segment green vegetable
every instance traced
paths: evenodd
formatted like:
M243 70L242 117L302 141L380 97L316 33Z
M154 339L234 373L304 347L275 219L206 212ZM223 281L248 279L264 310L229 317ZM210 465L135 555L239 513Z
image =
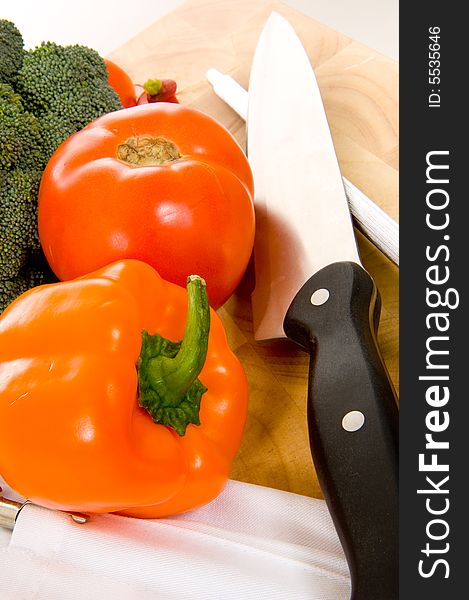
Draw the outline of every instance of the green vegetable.
M63 47L52 42L45 42L33 50L26 52L21 70L18 75L17 91L23 96L26 108L42 121L45 148L50 156L60 144L73 133L81 129L99 116L123 108L117 94L109 84L106 64L96 51L86 47L76 45Z
M35 285L56 280L42 255L37 232L37 198L40 179L47 162L59 145L71 135L102 115L123 107L113 88L109 85L106 64L96 51L84 46L61 46L52 42L45 42L35 49L24 51L22 35L12 22L0 19L0 312L19 294Z
M21 34L14 24L6 20L0 20L0 82L9 84L15 86L17 75L22 65L24 56L23 39Z
M0 169L4 172L17 168L31 168L43 171L47 161L43 151L42 131L38 118L24 110L23 101L20 95L14 92L11 85L0 83Z
M17 275L9 279L4 280L0 279L0 307L6 307L12 300L33 287L52 282L57 280L47 263L47 262L41 250L36 252L31 252L27 264L19 271Z
M40 246L37 229L37 197L42 171L46 163L42 148L41 131L39 121L31 114L24 111L21 97L7 84L0 84L0 282L11 279L15 279L26 264L31 254L39 252ZM17 282L15 285L3 288L17 290ZM5 305L0 301L0 311Z
M17 168L10 172L0 171L0 281L15 278L27 263L31 253L36 253L40 251L40 244L36 226L37 218L37 195L42 172L33 170Z

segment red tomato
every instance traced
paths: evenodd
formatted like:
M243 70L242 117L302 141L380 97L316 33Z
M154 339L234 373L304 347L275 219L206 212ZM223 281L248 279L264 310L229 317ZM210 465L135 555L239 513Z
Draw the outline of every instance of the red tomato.
M183 286L189 274L198 274L206 280L210 303L215 308L224 303L233 292L243 276L251 254L255 229L252 174L243 151L228 131L211 117L180 104L153 103L106 114L72 136L57 149L44 171L39 194L39 231L42 247L52 269L61 280L69 280L124 258L140 259L153 266L165 279Z
M138 103L137 102L134 85L127 73L120 67L116 64L106 58L105 60L108 72L108 81L111 86L117 93L122 104L126 108L134 106Z

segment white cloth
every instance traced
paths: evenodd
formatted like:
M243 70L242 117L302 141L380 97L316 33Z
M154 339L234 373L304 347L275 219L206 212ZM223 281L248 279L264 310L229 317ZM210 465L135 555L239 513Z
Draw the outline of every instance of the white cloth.
M324 501L231 480L220 496L205 507L170 518L154 520L142 520L110 515L93 516L85 525L76 524L65 514L30 505L22 509L8 544L0 549L0 600L348 600L350 593L348 567Z

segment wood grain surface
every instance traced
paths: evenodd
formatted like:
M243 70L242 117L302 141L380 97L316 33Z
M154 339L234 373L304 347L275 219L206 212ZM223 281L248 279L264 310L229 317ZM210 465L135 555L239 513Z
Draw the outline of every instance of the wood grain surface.
M244 148L245 144L245 123L214 94L205 78L206 69L213 67L229 74L247 89L252 57L259 33L272 9L283 14L294 26L308 53L317 76L343 174L398 221L398 63L278 2L265 0L191 0L151 26L108 56L129 72L135 83L142 83L150 77L177 79L179 101L206 112L224 124ZM254 274L251 265L235 295L219 310L233 348L245 367L250 387L249 415L241 447L232 469L231 478L321 498L321 493L311 460L306 424L307 355L288 342L260 345L254 342L250 298L254 283ZM398 387L398 269L363 237L357 234L363 264L375 280L381 293L383 306L378 340L393 383ZM279 75L279 90L289 108L288 90L293 84L285 73Z

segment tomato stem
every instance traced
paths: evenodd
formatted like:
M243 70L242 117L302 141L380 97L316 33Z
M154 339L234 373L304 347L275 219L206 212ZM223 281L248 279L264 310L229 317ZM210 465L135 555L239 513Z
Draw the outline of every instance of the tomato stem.
M169 163L179 159L181 155L177 146L172 141L162 137L155 137L148 135L129 137L124 143L118 145L116 155L118 159L132 166L157 166Z
M200 276L192 275L187 278L188 309L186 324L183 340L179 342L173 342L157 334L150 335L147 331L142 331L142 347L138 363L139 391L139 401L141 406L146 409L154 421L171 427L181 436L185 434L188 423L200 424L199 414L201 398L207 389L198 378L206 359L210 326L210 311L205 282Z

